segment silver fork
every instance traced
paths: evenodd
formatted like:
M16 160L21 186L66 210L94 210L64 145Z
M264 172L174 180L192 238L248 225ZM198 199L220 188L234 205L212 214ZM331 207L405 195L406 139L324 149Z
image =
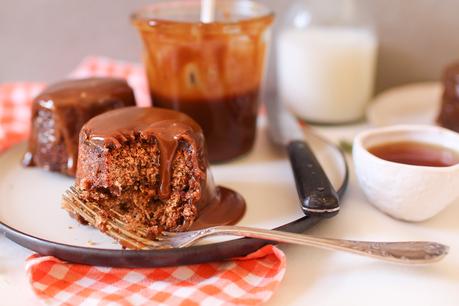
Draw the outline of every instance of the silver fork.
M187 247L208 236L227 235L257 238L272 241L318 247L331 250L337 250L394 262L409 264L425 264L439 261L448 253L449 247L440 243L419 241L395 242L379 242L359 241L325 238L279 231L237 226L219 226L184 232L165 232L154 240L149 239L145 228L129 229L116 211L112 211L112 218L108 219L104 217L104 213L95 203L82 201L78 196L76 188L72 187L65 192L63 199L63 207L72 213L76 213L82 217L89 223L120 242L124 247L135 249L158 249Z
M274 230L269 230L238 226L217 226L199 230L184 232L164 232L162 236L158 237L156 242L164 248L180 248L192 245L201 239L209 236L224 235L242 236L279 242L318 247L330 250L337 250L393 262L408 264L426 264L436 262L443 258L448 253L449 247L436 242L416 241L394 242L377 242L324 238L308 235L285 232Z

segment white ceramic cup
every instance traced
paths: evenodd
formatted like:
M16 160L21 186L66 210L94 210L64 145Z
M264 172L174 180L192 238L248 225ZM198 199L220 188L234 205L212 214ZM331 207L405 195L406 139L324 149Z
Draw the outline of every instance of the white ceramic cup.
M410 165L392 162L380 158L369 152L367 148L385 143L405 141L412 141L438 145L459 152L459 134L437 126L409 125L396 125L362 132L354 139L353 148L353 159L355 167L355 171L361 187L370 202L380 210L395 218L407 221L423 221L436 215L459 197L459 164L446 167L434 167Z

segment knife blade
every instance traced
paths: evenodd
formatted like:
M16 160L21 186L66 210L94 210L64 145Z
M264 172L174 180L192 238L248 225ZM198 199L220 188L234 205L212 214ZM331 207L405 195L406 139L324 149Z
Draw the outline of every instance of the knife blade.
M305 140L304 132L300 125L294 116L290 113L275 99L265 99L265 104L268 116L268 133L273 143L278 146L286 149L292 169L300 202L301 208L305 215L319 215L323 217L330 217L336 215L340 208L338 199L338 195L312 150Z

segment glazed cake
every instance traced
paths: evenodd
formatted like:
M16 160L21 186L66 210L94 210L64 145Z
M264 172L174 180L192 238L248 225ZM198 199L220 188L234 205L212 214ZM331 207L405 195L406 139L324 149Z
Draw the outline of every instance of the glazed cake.
M28 148L23 159L23 165L41 167L51 171L59 172L71 176L75 176L78 147L78 138L81 127L91 118L107 111L127 106L132 106L136 104L133 92L125 80L112 78L90 78L86 79L69 80L56 83L48 87L34 99L32 106L32 114L31 131L28 144Z
M208 164L203 134L199 125L184 113L158 108L147 108L130 107L107 112L91 119L82 128L80 134L78 165L75 186L81 201L96 203L104 213L103 218L110 219L115 216L121 219L129 229L146 228L148 238L154 238L163 231L183 231L189 229L198 216L199 212L216 196L216 191L207 175ZM84 224L84 218L67 207L63 201L63 207ZM100 230L104 232L104 221L96 225Z
M449 129L459 132L459 61L447 67L443 75L443 89L442 102L440 112L437 120L440 125Z

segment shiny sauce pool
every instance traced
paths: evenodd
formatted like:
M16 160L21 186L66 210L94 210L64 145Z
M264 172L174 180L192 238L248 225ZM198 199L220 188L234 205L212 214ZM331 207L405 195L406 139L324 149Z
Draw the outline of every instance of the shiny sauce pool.
M459 153L451 149L442 146L424 143L422 142L405 141L401 142L393 142L376 145L369 148L368 151L379 158L389 161L403 164L434 167L447 167L459 163Z

